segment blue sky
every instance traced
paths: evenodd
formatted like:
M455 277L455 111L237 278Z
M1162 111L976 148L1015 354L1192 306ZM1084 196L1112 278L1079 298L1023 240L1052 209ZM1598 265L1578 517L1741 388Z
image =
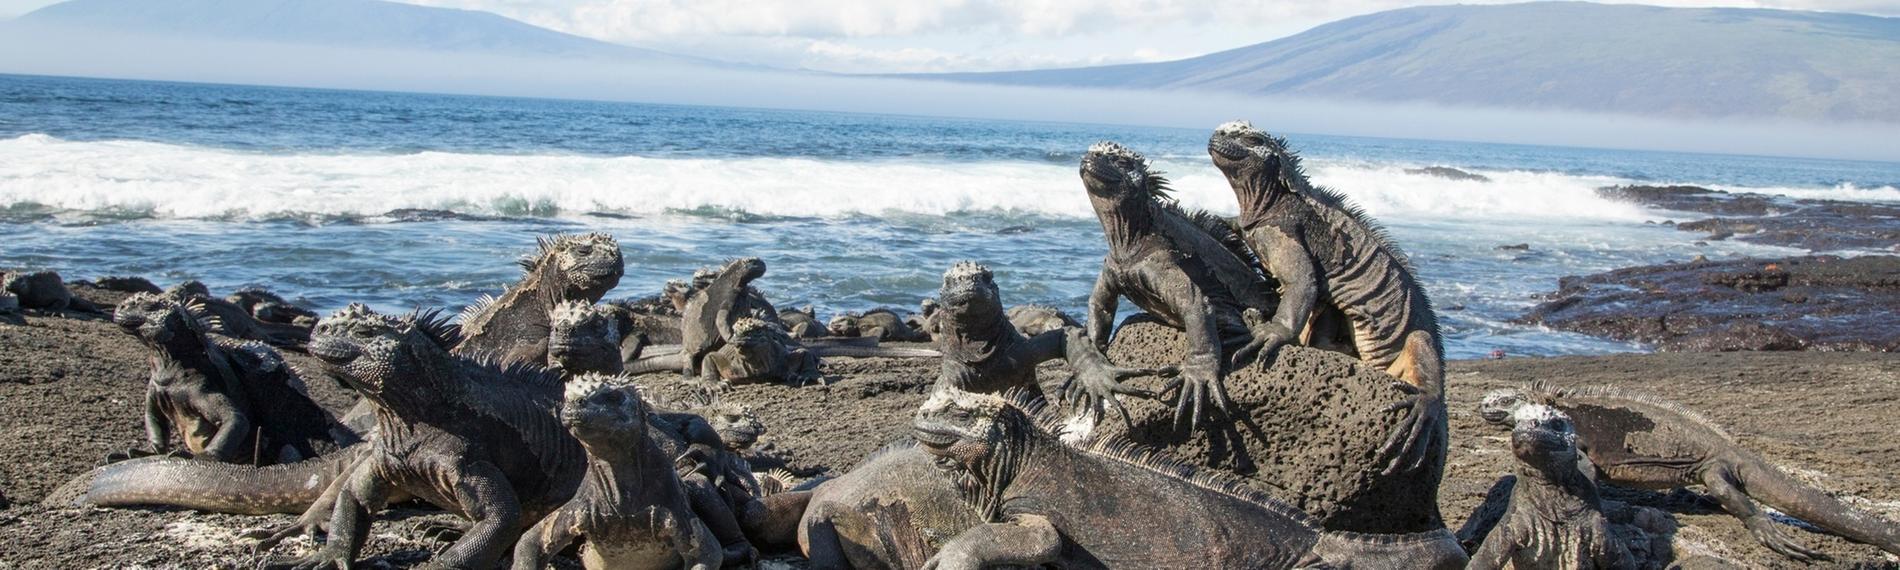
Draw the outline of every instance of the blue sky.
M1344 17L1415 5L1451 3L1408 0L885 0L400 0L415 4L490 11L534 24L593 38L686 54L775 66L841 72L905 72L1028 69L1177 59L1270 40ZM1731 6L1855 12L1880 15L1900 15L1900 0L1653 0L1640 3L1676 6ZM11 17L54 3L58 0L0 0L0 17ZM1467 3L1496 3L1501 0L1463 0Z

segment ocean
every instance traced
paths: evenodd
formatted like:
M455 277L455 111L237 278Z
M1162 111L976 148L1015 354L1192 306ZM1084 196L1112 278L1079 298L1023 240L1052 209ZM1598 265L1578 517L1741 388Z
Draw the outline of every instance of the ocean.
M594 231L612 232L623 246L628 272L611 298L654 295L665 281L735 256L758 256L769 264L761 287L779 307L813 305L821 314L886 306L909 309L934 292L942 271L958 260L978 260L995 270L1006 303L1051 303L1081 316L1106 247L1077 175L1078 159L1090 143L1112 139L1144 152L1170 177L1183 204L1233 215L1235 199L1205 154L1206 130L195 84L0 75L0 267L57 269L70 280L122 274L147 276L163 286L198 278L219 292L262 285L322 312L360 301L384 310L464 305L516 279L515 259L532 251L536 235ZM1593 189L1616 184L1679 184L1817 198L1900 202L1900 164L1369 138L1279 132L1303 152L1312 179L1343 192L1384 223L1412 258L1440 311L1449 356L1594 354L1645 350L1644 346L1555 331L1514 322L1563 276L1676 260L1801 252L1732 241L1707 242L1658 222L1692 217L1600 199ZM1459 181L1405 172L1425 166L1448 166L1488 176L1489 182Z

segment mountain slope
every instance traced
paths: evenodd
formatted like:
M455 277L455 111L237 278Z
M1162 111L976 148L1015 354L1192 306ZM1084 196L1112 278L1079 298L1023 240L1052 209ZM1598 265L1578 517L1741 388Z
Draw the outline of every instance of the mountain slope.
M1512 5L1418 7L1344 19L1287 38L1179 61L1057 70L910 76L946 80L1024 85L1215 90L1255 94L1380 101L1424 101L1455 105L1596 111L1691 118L1738 116L1900 122L1900 18L1756 9L1686 9L1570 2L1544 2Z
M97 30L144 35L365 48L508 55L530 57L550 56L711 63L707 61L599 41L545 29L487 12L428 7L377 0L70 0L23 15L14 22L18 25Z

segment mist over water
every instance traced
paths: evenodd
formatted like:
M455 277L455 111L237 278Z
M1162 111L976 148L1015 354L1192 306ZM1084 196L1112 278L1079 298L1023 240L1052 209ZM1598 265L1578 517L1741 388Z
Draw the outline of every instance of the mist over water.
M139 273L165 284L196 277L220 291L244 285L265 285L323 311L364 300L385 309L463 305L515 279L513 259L530 251L538 234L605 230L620 237L629 273L612 297L645 296L700 266L743 254L763 257L771 268L761 284L779 306L816 305L822 313L885 306L913 309L953 261L972 258L995 268L1007 303L1047 302L1080 314L1106 248L1077 176L1077 159L1091 141L1113 139L1150 154L1186 205L1234 214L1234 197L1205 156L1206 132L1198 130L242 87L0 76L0 251L0 267L52 267L72 278ZM1692 257L1779 254L1788 250L1728 242L1694 245L1699 235L1653 224L1672 215L1599 199L1594 188L1621 183L1689 183L1728 189L1859 200L1900 200L1900 164L1680 154L1284 134L1305 153L1311 177L1350 196L1385 223L1411 255L1441 310L1451 357L1476 357L1499 347L1513 354L1597 353L1641 348L1511 323L1561 276ZM1490 182L1452 180L1405 172L1437 164L1489 176ZM1496 247L1529 243L1529 252Z

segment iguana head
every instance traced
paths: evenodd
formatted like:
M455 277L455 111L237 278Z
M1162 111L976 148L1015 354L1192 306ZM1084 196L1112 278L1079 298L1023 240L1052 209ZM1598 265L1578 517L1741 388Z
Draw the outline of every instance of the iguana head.
M1299 157L1288 149L1285 140L1268 134L1255 128L1248 121L1232 121L1219 126L1209 138L1208 151L1216 167L1221 170L1237 192L1246 191L1253 193L1288 192L1306 192L1308 188L1304 177L1299 171Z
M1492 390L1486 393L1479 404L1478 413L1482 419L1494 425L1509 426L1514 422L1514 417L1518 410L1531 402L1530 398L1524 391L1513 388Z
M610 372L618 370L621 364L620 342L622 338L617 321L605 307L578 300L561 302L550 312L549 365L572 373L589 372Z
M382 315L361 304L352 304L316 323L307 350L364 395L384 401L396 382L414 381L425 378L424 371L436 368L438 363L448 358L449 350L460 342L459 331L436 311L418 311L399 317Z
M602 233L559 235L540 239L537 254L521 263L531 272L550 274L559 281L558 285L564 287L568 298L598 299L617 285L624 272L624 262L617 242L612 236Z
M194 280L189 280L175 285L164 292L165 295L180 300L197 297L209 297L210 293L208 287L200 281Z
M1081 160L1081 175L1085 186L1092 198L1114 202L1135 198L1148 199L1163 199L1168 197L1167 179L1160 173L1152 170L1149 161L1141 154L1118 143L1103 141L1092 145Z
M1519 408L1514 415L1514 425L1511 440L1513 454L1523 463L1553 474L1559 471L1575 469L1578 463L1579 453L1577 438L1571 418L1554 407L1536 404L1531 404Z
M938 467L952 474L965 496L974 502L985 516L994 516L1001 503L1002 492L1010 485L1021 466L1030 439L1041 433L1031 417L1004 398L952 389L941 389L919 408L912 425L912 435L925 451L933 456Z
M737 404L717 402L693 411L706 419L731 451L742 451L752 447L766 431L765 425L759 416L748 407Z
M588 373L566 383L564 398L559 415L561 423L585 446L594 453L617 449L622 450L632 449L646 433L649 408L631 379L624 376Z
M733 363L745 370L760 372L769 369L773 363L780 362L795 343L780 325L752 317L742 317L733 322L732 329L732 336L728 341L728 349L736 351L743 356L744 363ZM745 372L734 371L741 374Z
M144 293L136 293L123 300L114 311L113 322L128 332L149 343L161 345L186 336L200 336L216 328L216 318L205 312L203 305L196 301L186 301L167 295Z
M937 302L940 311L958 328L974 328L994 324L999 320L1005 319L1000 293L990 269L973 261L962 261L955 264L943 274Z
M854 337L860 335L859 320L863 317L856 313L845 313L833 317L827 324L827 329L833 336Z

